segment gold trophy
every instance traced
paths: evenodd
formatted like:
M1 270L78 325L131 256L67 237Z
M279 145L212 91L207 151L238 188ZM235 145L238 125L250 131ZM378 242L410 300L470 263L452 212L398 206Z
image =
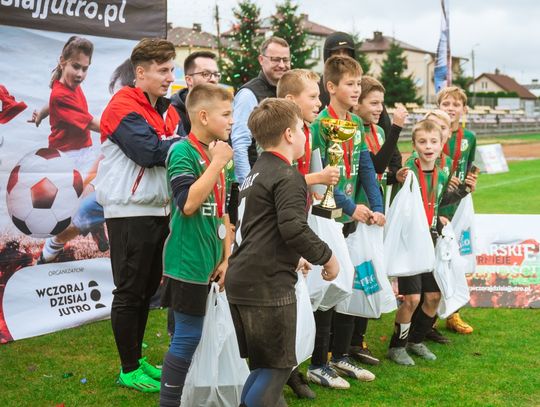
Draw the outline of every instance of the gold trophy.
M353 122L345 120L333 119L321 119L321 126L324 134L328 140L332 142L328 150L328 165L333 166L337 166L340 160L343 156L344 152L340 144L351 139L356 133L358 125ZM342 214L342 209L337 207L334 197L334 185L329 185L320 204L312 206L312 214L318 216L330 219L339 218Z

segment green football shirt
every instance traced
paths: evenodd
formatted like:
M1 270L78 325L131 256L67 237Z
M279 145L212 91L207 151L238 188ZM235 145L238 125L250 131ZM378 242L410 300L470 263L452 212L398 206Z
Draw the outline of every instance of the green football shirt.
M171 278L197 284L208 284L210 277L223 258L223 234L225 227L223 217L219 218L214 192L212 192L203 203L197 212L190 216L184 215L172 201L171 206L170 232L164 247L164 275ZM187 139L174 144L171 148L167 161L167 174L169 182L179 176L191 176L198 180L206 169L206 164L203 158L189 140ZM224 170L226 191L230 190L230 183L234 179L232 175L233 167L231 160Z

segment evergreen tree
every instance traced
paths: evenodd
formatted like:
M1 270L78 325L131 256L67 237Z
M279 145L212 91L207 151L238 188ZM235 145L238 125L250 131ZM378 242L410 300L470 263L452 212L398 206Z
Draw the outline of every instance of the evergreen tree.
M308 62L315 46L315 43L309 43L308 33L304 29L301 16L297 14L298 8L298 4L293 4L291 0L285 0L284 3L276 4L276 12L271 18L272 31L274 36L280 37L287 41L290 47L291 55L291 68L304 68L309 69L316 65L316 61Z
M223 75L223 82L232 86L236 89L251 79L255 78L259 74L260 66L258 61L259 49L262 42L263 38L260 34L260 8L250 0L242 0L233 11L237 24L233 24L233 34L228 40L234 44L226 48L225 53L225 57L221 62L220 69Z
M392 43L383 62L381 69L381 74L379 79L385 88L385 104L390 107L397 103L422 103L422 99L417 96L415 83L412 75L404 76L404 73L407 68L407 63L406 58L403 54L403 49L395 43Z
M473 82L473 78L469 76L465 76L462 68L459 64L456 71L453 75L452 85L460 87L462 89L467 92L469 87L472 83Z
M353 39L355 46L355 56L357 60L361 66L364 74L368 75L371 68L371 63L365 53L361 52L361 49L363 42L360 38L360 34L354 32L350 34Z

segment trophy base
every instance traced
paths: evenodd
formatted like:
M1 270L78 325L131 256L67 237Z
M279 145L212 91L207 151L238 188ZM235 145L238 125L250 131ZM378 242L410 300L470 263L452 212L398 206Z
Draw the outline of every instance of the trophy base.
M312 208L312 213L313 215L329 219L334 219L342 216L342 208L328 208L324 207L319 204L320 205L314 205Z

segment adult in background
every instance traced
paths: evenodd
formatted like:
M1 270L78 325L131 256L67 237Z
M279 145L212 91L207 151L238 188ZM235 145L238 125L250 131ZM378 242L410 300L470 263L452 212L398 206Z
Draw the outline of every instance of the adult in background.
M100 163L96 179L96 200L103 206L110 243L110 253L114 284L111 318L112 328L121 362L121 369L118 381L120 385L144 392L159 392L161 371L142 358L142 343L148 317L149 303L161 280L163 244L168 234L169 197L165 167L165 161L170 146L179 139L176 135L179 117L176 111L164 97L174 79L174 65L175 49L173 44L163 39L143 39L135 46L130 57L135 73L135 85L121 88L111 99L101 118L101 135L103 159Z
M234 122L232 130L231 139L234 152L235 172L237 180L241 185L250 170L258 156L256 143L247 125L248 118L255 107L263 100L270 97L276 97L276 88L278 80L291 68L290 49L288 44L284 39L277 37L270 37L262 43L258 59L261 69L258 76L245 84L240 88L234 99L233 112Z
M215 54L208 51L198 51L188 55L184 62L184 66L185 80L187 87L172 95L171 99L171 103L175 108L179 115L181 120L178 129L178 135L181 137L187 137L191 130L191 122L186 109L186 99L190 91L198 84L207 83L217 84L221 78L217 63Z
M323 49L323 56L324 62L333 55L340 55L349 56L356 60L356 48L352 36L344 32L334 32L327 37ZM384 103L383 105L383 111L377 125L381 127L384 130L385 134L390 134L392 122L387 112ZM320 110L324 109L329 103L329 95L324 85L324 80L322 77L319 83L321 106ZM401 168L401 160L398 167Z

